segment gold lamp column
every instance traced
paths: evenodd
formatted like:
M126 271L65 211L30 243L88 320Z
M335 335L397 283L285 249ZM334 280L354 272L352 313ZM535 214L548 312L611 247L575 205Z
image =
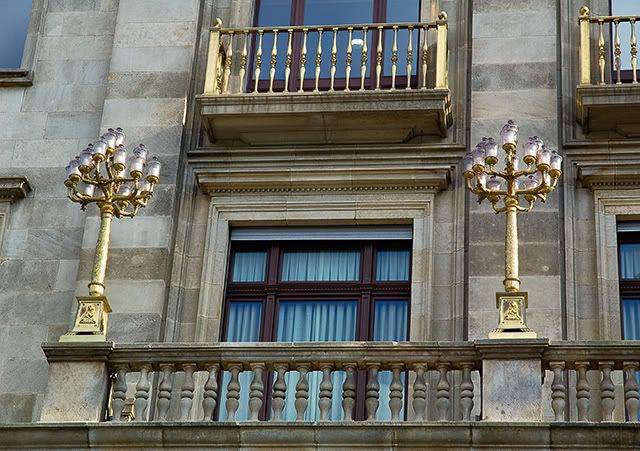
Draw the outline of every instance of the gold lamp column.
M101 221L97 239L95 255L88 296L77 296L78 306L73 328L59 339L62 341L106 341L107 319L111 309L105 293L105 284L109 247L111 224L113 217L134 217L141 207L145 207L153 192L153 188L159 182L160 163L157 157L147 158L148 151L142 143L135 148L127 162L128 151L124 146L124 131L120 128L110 129L93 144L89 144L66 168L67 174L65 182L69 199L80 204L82 210L86 210L88 204L95 203L100 210Z
M464 176L468 190L477 195L479 204L486 199L491 203L496 214L505 212L506 216L505 247L505 265L504 292L496 292L496 302L499 313L498 327L489 333L489 338L535 338L537 334L526 326L526 309L528 305L528 293L520 291L517 220L518 213L531 211L536 200L546 201L547 194L555 189L561 173L562 157L554 150L549 149L538 136L530 137L523 147L523 161L526 166L524 170L519 170L519 158L517 154L517 138L518 126L510 119L501 131L502 147L506 155L504 166L501 170L497 169L498 160L498 146L493 138L483 138L473 151L468 152L464 158ZM521 205L521 198L527 203Z

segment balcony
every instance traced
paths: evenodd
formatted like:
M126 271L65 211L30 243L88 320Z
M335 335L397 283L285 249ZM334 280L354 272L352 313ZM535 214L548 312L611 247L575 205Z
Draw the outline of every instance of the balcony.
M581 124L584 133L593 137L614 138L612 137L635 138L640 137L640 88L637 71L637 46L635 24L640 16L591 16L587 7L583 7L580 12L579 84L576 89L576 107L577 121Z
M258 448L283 446L339 448L365 446L370 450L397 446L494 447L564 447L578 443L586 448L637 448L640 443L638 431L640 342L550 342L545 339L525 340L479 340L472 342L392 342L153 344L73 343L43 344L49 363L49 381L40 424L0 428L0 442L13 446L130 446L205 446Z
M204 92L196 98L210 141L224 145L263 146L283 143L296 144L403 143L418 137L437 140L447 136L447 130L451 123L451 105L448 79L447 16L443 11L435 22L310 26L292 26L265 28L222 28L221 23L211 29Z

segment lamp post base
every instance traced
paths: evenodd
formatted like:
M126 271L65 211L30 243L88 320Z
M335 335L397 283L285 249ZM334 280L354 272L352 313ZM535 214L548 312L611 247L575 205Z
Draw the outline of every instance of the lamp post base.
M526 322L526 309L528 306L528 292L498 292L496 295L496 305L499 311L499 323L496 329L495 329L488 334L488 338L493 339L532 338L536 338L537 334L527 327Z
M73 328L68 332L60 337L59 342L89 342L106 341L107 320L108 314L112 311L106 296L87 296L85 297L77 297L78 307Z

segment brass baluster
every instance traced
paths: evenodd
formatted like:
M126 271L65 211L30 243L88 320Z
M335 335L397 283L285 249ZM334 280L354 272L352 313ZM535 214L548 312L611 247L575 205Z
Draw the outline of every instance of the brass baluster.
M580 70L580 84L585 85L591 85L591 46L590 27L589 8L583 6L580 10L579 24L580 30L580 46L579 50Z
M270 74L269 83L269 93L273 93L273 85L276 71L277 57L277 41L279 30L276 28L273 32L273 44L271 56Z
M247 54L248 54L247 49L248 33L246 30L244 33L243 47L241 53L240 68L239 75L239 79L238 94L242 94L243 90L245 75L246 77Z
M254 90L254 94L258 93L258 85L261 71L262 57L262 46L264 30L258 30L259 39L258 44L256 55L256 62L255 73L254 80L255 78Z
M615 18L614 22L615 30L614 53L614 61L616 73L616 84L621 84L621 57L619 29L619 20Z
M288 33L288 41L286 57L285 64L285 81L284 92L288 92L289 80L291 71L292 53L292 42L293 30L289 28Z
M392 65L391 70L392 75L391 88L392 90L395 89L395 85L397 70L398 51L397 44L397 37L398 27L393 25L393 40L391 60Z
M322 37L323 29L319 27L318 32L318 41L316 54L315 81L315 85L314 92L319 92L319 82L321 67L320 67L322 60Z
M382 42L383 38L383 27L378 25L378 40L376 54L376 83L375 90L380 90L381 75L382 71L383 51L383 46Z
M428 59L428 27L424 25L423 32L424 30L424 35L422 51L421 60L422 58L422 89L427 89L427 81Z
M229 94L229 85L232 65L233 51L233 44L234 32L233 30L229 32L229 41L227 49L228 49L225 56L225 60L224 65L225 65L223 85L223 91L224 95Z
M330 91L334 91L334 85L336 69L337 57L337 38L338 28L333 28L333 38L330 63L331 61L330 78Z
M352 36L353 28L348 26L348 40L346 57L345 64L346 62L345 73L346 82L345 91L349 91L350 89L349 87L351 71L352 57Z
M598 22L599 26L598 48L598 52L599 62L598 62L600 74L600 85L605 85L605 50L603 30L603 21L601 18Z
M304 28L303 31L303 40L301 52L300 63L300 83L299 92L304 92L304 81L306 69L307 55L307 45L308 29Z
M637 49L636 45L635 24L635 19L630 19L631 34L630 41L630 45L631 49L630 51L631 55L632 77L632 83L638 83L637 76Z
M408 35L407 58L407 84L406 89L411 89L411 77L412 73L413 53L412 40L413 26L408 26Z
M368 27L363 27L363 43L361 61L361 81L360 90L364 90L365 86L366 68L368 57L367 37Z

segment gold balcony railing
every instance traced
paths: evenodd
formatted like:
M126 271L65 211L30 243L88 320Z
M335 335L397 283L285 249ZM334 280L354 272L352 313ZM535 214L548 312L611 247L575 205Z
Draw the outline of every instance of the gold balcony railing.
M638 84L637 65L637 51L636 22L640 20L640 16L601 16L591 15L588 7L581 7L579 16L580 32L580 47L579 51L580 67L580 85L605 85L629 83ZM630 70L622 68L626 65L630 63ZM592 68L592 55L596 65ZM629 77L624 77L625 73L629 73Z
M432 22L392 23L377 23L357 25L339 25L223 28L220 20L211 28L204 91L204 95L226 95L290 93L381 90L448 89L447 14L441 11L437 20Z

